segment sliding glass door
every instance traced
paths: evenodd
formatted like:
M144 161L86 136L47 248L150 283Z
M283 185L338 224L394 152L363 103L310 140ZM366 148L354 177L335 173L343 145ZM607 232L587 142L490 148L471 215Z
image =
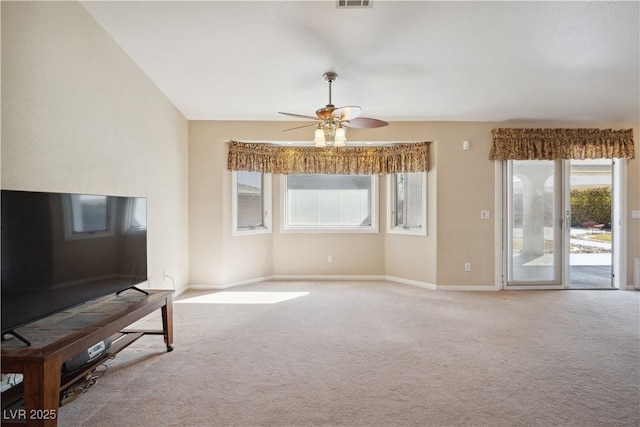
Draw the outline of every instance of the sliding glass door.
M613 287L613 267L612 263L613 251L613 162L609 159L598 159L594 160L568 160L568 208L571 214L569 245L568 287L572 289L604 289Z
M612 209L613 205L613 162L609 160L574 160L568 161L515 160L506 162L505 187L505 262L506 268L505 289L518 289L612 288L613 271L612 261L613 251Z
M508 161L507 166L507 237L507 274L506 287L562 288L562 205L561 201L562 177L560 169L560 163L552 161Z

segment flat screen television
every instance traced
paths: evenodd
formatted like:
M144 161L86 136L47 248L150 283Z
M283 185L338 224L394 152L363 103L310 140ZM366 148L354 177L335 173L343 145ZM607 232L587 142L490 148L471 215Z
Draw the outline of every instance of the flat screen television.
M147 280L147 227L145 198L103 195L1 190L1 328L3 337L23 325L88 301L131 288Z

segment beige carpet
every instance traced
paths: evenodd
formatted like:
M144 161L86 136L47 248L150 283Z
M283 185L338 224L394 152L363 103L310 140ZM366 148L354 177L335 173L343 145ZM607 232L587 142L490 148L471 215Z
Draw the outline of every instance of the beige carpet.
M552 291L464 292L431 291L387 282L269 282L215 293L186 293L174 305L175 351L166 353L160 336L146 336L108 362L109 370L88 392L60 409L60 426L461 426L640 426L640 293L631 291ZM144 320L145 326L160 326L159 315Z

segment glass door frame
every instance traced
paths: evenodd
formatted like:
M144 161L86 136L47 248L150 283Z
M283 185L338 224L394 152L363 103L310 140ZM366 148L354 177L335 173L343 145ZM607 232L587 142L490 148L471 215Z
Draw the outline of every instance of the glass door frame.
M613 273L612 285L613 289L626 289L627 277L626 271L627 247L627 238L625 230L627 230L625 212L627 212L626 198L627 168L628 159L613 159L612 168L612 252L612 275Z
M561 207L562 211L562 253L563 259L561 264L562 272L562 283L564 289L570 289L570 280L571 254L570 250L571 242L571 196L570 198L571 190L571 173L570 160L561 160L556 162L561 165L562 180L561 191L561 197L562 203Z
M507 290L518 290L569 289L569 257L570 233L563 233L562 250L565 255L562 261L562 280L560 284L551 284L547 286L528 284L510 285L508 281L510 264L510 258L512 254L510 225L511 215L508 193L512 190L512 161L498 161L496 165L496 211L502 213L501 220L496 222L496 288ZM613 255L612 259L613 285L612 289L631 289L627 284L627 244L625 231L627 227L627 219L625 214L627 210L626 196L627 186L627 159L613 159L612 231L613 235ZM561 229L565 230L565 216L567 208L566 204L571 202L569 197L565 197L562 206L561 218L559 218ZM567 166L561 166L565 171L562 175L563 186L569 186ZM559 165L565 161L558 161ZM567 191L563 187L563 192Z
M554 206L553 229L552 234L554 242L554 248L552 256L553 262L553 278L549 280L516 281L511 279L513 271L512 257L513 253L513 229L512 225L514 216L513 207L511 200L513 192L513 161L505 161L503 177L503 210L504 214L503 229L503 235L506 239L503 245L503 266L502 287L507 290L558 289L565 289L564 282L565 248L568 248L564 234L565 227L563 193L565 182L562 163L554 160L553 169Z
M619 192L615 189L620 185L615 176L619 173L616 159L611 159L611 225L612 243L611 248L612 252L610 258L612 275L609 280L609 286L587 287L584 288L571 286L571 253L570 249L571 245L571 215L572 211L571 206L571 160L566 160L562 161L564 182L563 189L565 221L568 221L565 227L565 239L563 251L567 258L563 265L563 281L565 289L614 289L619 288L614 280L617 275L617 270L616 265L619 264L619 247L616 245L619 234L619 228L616 224L616 216L619 211L619 206L616 205L619 197Z

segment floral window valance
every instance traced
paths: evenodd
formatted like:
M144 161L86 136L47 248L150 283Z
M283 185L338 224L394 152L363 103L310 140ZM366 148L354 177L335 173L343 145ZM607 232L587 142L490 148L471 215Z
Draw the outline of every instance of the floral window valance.
M234 171L247 171L287 175L292 174L390 174L402 172L424 172L429 170L429 142L395 144L390 146L378 146L374 147L364 146L335 148L331 147L322 148L312 147L285 146L257 143L247 143L235 141L229 142L228 169Z
M489 158L493 160L543 160L576 159L621 158L631 159L635 157L633 135L633 129L622 130L602 129L584 129L506 128L493 129L493 142Z

